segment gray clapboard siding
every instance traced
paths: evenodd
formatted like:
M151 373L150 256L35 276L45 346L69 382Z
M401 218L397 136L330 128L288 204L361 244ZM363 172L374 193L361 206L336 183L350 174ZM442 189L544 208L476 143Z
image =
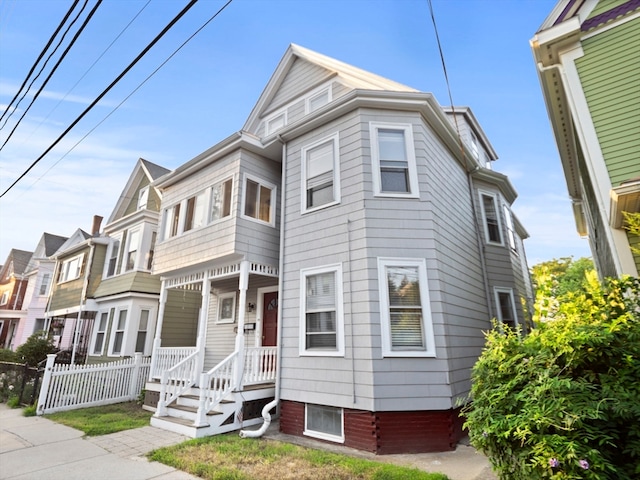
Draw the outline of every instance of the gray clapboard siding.
M331 71L297 58L294 62L271 102L265 109L267 113L281 107L310 88L310 86L317 85L328 79L331 75Z

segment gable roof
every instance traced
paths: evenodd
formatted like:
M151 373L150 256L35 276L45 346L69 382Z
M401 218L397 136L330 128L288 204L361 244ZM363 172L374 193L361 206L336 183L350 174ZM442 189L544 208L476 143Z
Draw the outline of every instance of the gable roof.
M33 253L33 252L16 249L11 249L0 273L0 279L4 279L12 274L18 275L22 275L25 271ZM7 271L11 268L11 272Z
M32 273L38 266L41 259L50 257L62 246L67 239L66 237L55 235L45 232L41 237L30 259L25 271Z
M171 171L142 158L139 158L124 188L121 193L112 213L107 222L107 226L123 216L134 194L138 189L143 178L146 177L149 183L150 183Z
M76 246L84 242L88 239L93 238L90 234L79 228L54 252L52 256L56 259L71 250Z
M418 92L418 90L358 68L294 44L290 44L263 91L244 125L243 130L249 130L254 121L259 118L272 101L296 60L300 59L325 69L339 77L346 83L355 88L367 90L380 90L406 92Z

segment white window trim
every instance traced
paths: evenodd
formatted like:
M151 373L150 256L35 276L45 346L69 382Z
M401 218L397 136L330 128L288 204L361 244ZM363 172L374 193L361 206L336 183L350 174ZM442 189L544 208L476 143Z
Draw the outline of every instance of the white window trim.
M268 225L275 228L275 224L277 197L277 187L272 183L258 177L248 174L244 174L243 183L242 181L243 188L240 217L244 219L264 225ZM245 215L245 206L247 190L247 181L250 180L260 185L271 189L272 193L271 196L270 221L266 222L257 218L252 217Z
M233 218L234 209L233 208L234 193L237 186L233 175L230 175L223 177L219 180L212 183L206 191L206 212L205 225L211 225ZM214 186L221 184L223 184L231 179L231 189L229 210L230 210L229 215L216 219L212 219L213 196L212 191Z
M501 203L500 198L496 193L483 190L478 191L480 205L482 216L482 221L485 243L498 246L504 246L504 236L501 216ZM487 223L487 219L484 205L483 196L493 197L498 225L498 229L500 236L500 241L498 242L490 240L489 229Z
M116 308L111 323L111 332L109 342L108 356L113 357L121 357L126 356L129 325L131 316L131 310L128 306L126 307ZM122 340L121 351L116 353L113 349L115 343L115 339L121 311L126 311L127 313L123 330L123 336Z
M141 226L137 226L126 231L126 240L121 261L120 272L121 274L132 272L139 270L140 254L142 248L143 230ZM134 234L137 234L137 247L136 245L134 264L131 269L127 269L127 266L130 252L129 249L131 245L131 239Z
M299 324L299 352L300 356L318 356L343 357L345 353L344 339L343 290L342 264L336 264L310 268L300 270L300 304L299 309L300 313ZM336 282L336 350L326 350L306 349L306 277L324 273L335 272Z
M40 284L38 290L38 296L48 296L49 291L51 286L52 274L49 272L44 272L41 277L40 280ZM46 283L45 281L46 278ZM44 288L44 293L43 291Z
M309 404L305 403L305 424L304 428L303 435L320 439L340 443L344 443L345 439L344 430L344 409L339 407L335 407L329 406L329 407L338 409L341 414L341 435L337 436L309 429L308 426L308 408L307 408ZM326 405L322 405L315 404L313 405L324 406Z
M369 122L370 132L370 142L374 195L378 197L409 198L419 198L420 195L415 152L415 146L412 125L408 124ZM404 130L404 134L409 174L409 186L410 192L405 193L395 192L381 192L381 173L378 142L378 129Z
M82 276L82 269L84 258L84 253L82 253L66 259L61 262L61 276L64 271L64 265L70 263L76 259L79 259L79 266L77 276L64 279L60 279L57 283L60 284L65 283L76 280Z
M514 224L513 213L510 207L505 203L503 206L503 211L505 218L507 242L511 250L514 254L518 255L517 240L517 235Z
M89 356L102 356L104 352L107 343L107 338L109 330L110 316L110 309L106 309L108 310L98 311L96 316L97 324L93 332L88 353ZM99 353L94 353L98 334L100 331L99 329L101 316L106 313L107 317L105 328L104 333L103 331L104 337L103 342Z
M137 206L137 210L147 209L149 198L150 191L150 187L149 186L145 186L139 190L138 197ZM141 205L141 202L144 196L146 196L145 204Z
M317 110L312 110L310 105L312 99L326 92L328 100L327 104L333 100L332 95L332 83L324 84L310 91L304 98L305 102L305 115Z
M496 311L496 318L501 325L503 325L502 313L500 307L499 293L505 293L509 294L511 306L514 317L514 323L516 327L520 325L518 318L513 289L508 287L494 287L494 296Z
M278 110L272 114L265 118L264 122L265 130L265 137L270 135L283 128L288 124L288 117L287 106ZM269 126L271 121L275 119L280 116L284 116L284 123L282 127L272 130L271 130Z
M142 305L137 308L137 326L135 332L135 340L133 346L134 354L136 349L138 333L140 332L140 322L143 311L148 311L148 318L145 342L142 354L148 357L151 353L156 321L156 307L151 305Z
M105 257L105 261L102 278L105 279L114 277L118 275L119 273L118 269L119 251L122 247L122 243L123 231L118 233L110 236L110 240ZM113 251L116 241L120 242L119 243L119 247L117 252L115 252L116 256L116 263L114 269L113 275L108 275L110 261L113 255Z
M301 179L301 214L308 213L339 204L341 200L340 195L341 190L340 186L339 133L337 132L311 144L306 146L301 149L301 166L302 170ZM328 142L333 142L333 191L334 201L314 207L307 208L307 193L306 156L308 151Z
M1 297L0 300L0 305L5 305L9 302L9 298L10 294L9 290L7 290L3 292Z
M378 275L380 302L381 332L382 342L382 357L436 357L435 341L427 274L426 259L378 257ZM418 267L423 325L423 332L425 344L425 350L393 350L391 344L389 295L386 270L386 266L401 266Z
M218 295L218 306L216 318L216 324L231 324L235 323L236 319L236 292L230 292L228 293L222 293ZM232 315L230 319L225 319L221 318L221 314L222 310L221 308L223 300L228 298L232 298Z

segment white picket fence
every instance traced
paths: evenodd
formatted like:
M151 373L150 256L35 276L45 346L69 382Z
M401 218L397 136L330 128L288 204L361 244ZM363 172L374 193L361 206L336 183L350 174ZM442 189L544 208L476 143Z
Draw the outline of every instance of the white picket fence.
M135 400L142 390L149 375L151 361L149 357L144 358L139 353L133 358L101 364L85 365L77 365L55 364L55 355L48 355L37 407L37 415Z

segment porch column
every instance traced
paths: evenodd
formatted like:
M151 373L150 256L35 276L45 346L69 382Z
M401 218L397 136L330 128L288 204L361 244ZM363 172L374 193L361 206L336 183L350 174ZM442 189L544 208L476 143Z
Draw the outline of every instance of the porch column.
M165 309L167 298L167 290L165 287L165 280L161 280L158 315L157 316L155 333L152 350L151 363L149 373L149 381L152 381L156 369L158 352L161 345L161 334Z
M239 298L238 319L235 350L238 354L237 359L236 384L238 388L242 388L242 380L244 372L245 354L245 338L244 331L246 304L246 296L248 287L249 273L249 263L247 260L243 260L240 264L239 289Z
M210 299L210 282L206 277L202 282L202 293L201 306L199 314L198 329L198 334L196 342L196 348L198 352L198 359L196 367L195 377L196 381L199 381L200 375L203 372L205 356L205 349L207 325Z
M73 344L72 346L71 365L75 365L75 358L78 345L79 338L82 321L82 309L78 313L76 321L74 327Z

